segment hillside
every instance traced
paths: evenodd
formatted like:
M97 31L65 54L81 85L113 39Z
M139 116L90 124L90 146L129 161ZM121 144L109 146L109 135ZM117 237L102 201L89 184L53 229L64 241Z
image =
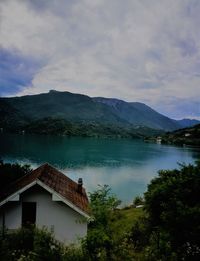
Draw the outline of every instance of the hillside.
M136 102L131 102L131 103L116 99L112 99L106 98L98 97L93 99L96 101L107 105L112 109L113 113L117 115L121 118L134 125L145 126L156 129L170 130L174 130L178 128L180 128L180 126L178 122L167 117L159 113L152 109L148 106L142 103Z
M143 103L133 102L126 102L121 100L104 98L92 98L88 96L80 94L75 94L68 92L60 92L52 90L47 93L18 97L4 98L0 98L0 128L6 131L17 132L24 130L29 133L36 133L81 136L99 136L134 137L148 134L152 135L156 135L164 131L171 131L181 127L180 123L165 116L160 114Z
M6 110L10 111L8 117L9 119L11 115L15 115L18 111L22 114L20 119L29 120L37 120L42 119L48 117L60 118L75 122L83 120L88 121L104 122L115 123L123 123L123 120L118 118L118 116L112 113L112 111L104 105L94 102L90 97L83 95L78 94L74 94L67 92L63 92L51 91L47 93L35 95L9 98L0 98L0 111L4 107L5 102L7 106Z
M195 119L181 119L183 120L178 120L178 122L181 126L182 128L191 127L200 123L200 121L199 121Z
M189 128L180 129L173 132L168 133L162 136L162 143L172 144L181 145L185 145L200 146L200 124L199 124Z

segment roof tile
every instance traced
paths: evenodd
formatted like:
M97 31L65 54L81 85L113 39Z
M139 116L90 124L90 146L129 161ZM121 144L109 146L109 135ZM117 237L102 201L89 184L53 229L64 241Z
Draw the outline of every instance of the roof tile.
M36 180L40 180L42 182L47 186L59 194L64 198L69 201L77 207L83 211L87 213L88 211L88 200L86 192L84 188L82 188L82 193L78 192L78 184L62 173L47 163L43 165L32 171L31 173L24 176L8 186L5 190L0 192L0 202L7 198L9 196Z

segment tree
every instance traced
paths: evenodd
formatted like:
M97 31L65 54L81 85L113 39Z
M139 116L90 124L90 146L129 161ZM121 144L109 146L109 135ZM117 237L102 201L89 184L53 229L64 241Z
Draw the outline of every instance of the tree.
M84 243L85 248L89 254L92 260L113 260L111 256L114 248L114 239L113 235L114 231L112 229L112 222L115 217L115 213L114 211L121 202L113 195L112 196L110 192L110 188L106 185L98 187L100 188L94 192L90 194L90 207L92 218L91 223L90 221L88 233L86 239Z
M148 214L149 224L151 231L151 239L155 244L156 252L166 256L172 253L176 253L177 259L180 260L199 260L200 254L200 188L200 161L193 165L180 165L180 169L168 170L163 170L159 172L159 176L151 181L150 185L148 186L148 190L145 194L145 208Z
M0 189L3 188L13 182L17 179L25 175L26 175L31 172L32 169L31 169L29 165L21 165L17 163L12 164L10 163L4 163L1 159L0 162Z
M140 205L143 205L144 204L144 200L143 197L139 196L136 196L133 201L133 206L136 207Z

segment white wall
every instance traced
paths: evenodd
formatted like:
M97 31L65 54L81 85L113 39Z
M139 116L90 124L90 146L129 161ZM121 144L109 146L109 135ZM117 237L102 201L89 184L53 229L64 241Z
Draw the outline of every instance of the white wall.
M5 222L5 226L10 229L15 229L20 227L21 225L21 203L19 202L8 202L5 206L1 207L0 212L0 225L2 228L3 222L3 211L5 216L4 220Z
M39 228L45 226L49 228L54 230L55 237L59 240L68 243L76 242L78 238L86 235L87 231L87 223L81 215L70 208L62 202L58 202L52 201L52 195L37 185L28 190L21 194L20 198L20 202L9 202L6 207L5 216L5 223L7 228L17 228L21 226L21 221L22 207L21 201L30 202L36 202L36 224ZM2 217L0 212L0 222Z

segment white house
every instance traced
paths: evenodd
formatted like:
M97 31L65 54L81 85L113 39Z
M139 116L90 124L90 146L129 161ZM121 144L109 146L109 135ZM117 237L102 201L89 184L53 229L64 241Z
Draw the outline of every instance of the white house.
M88 199L85 190L82 186L82 179L77 183L73 181L55 168L47 164L44 164L27 175L19 179L3 191L0 192L0 227L11 229L15 229L28 224L34 224L38 227L42 227L44 226L54 231L55 238L66 243L75 243L77 239L86 235L87 231L87 219L89 218L88 211Z

